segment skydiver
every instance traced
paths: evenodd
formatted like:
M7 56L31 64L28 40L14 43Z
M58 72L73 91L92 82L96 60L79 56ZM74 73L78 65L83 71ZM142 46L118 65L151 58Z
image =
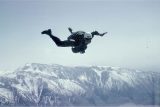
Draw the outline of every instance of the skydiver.
M45 30L40 33L43 34L49 35L50 38L54 41L57 46L62 47L72 47L72 52L75 53L81 53L81 54L85 53L86 48L87 50L87 46L90 42L91 43L92 38L96 35L98 36L102 36L106 34L108 32L102 33L97 32L99 31L94 31L90 33L82 31L80 31L72 32L74 31L70 28L67 29L69 30L71 34L67 39L67 40L62 41L57 37L53 35L51 29Z

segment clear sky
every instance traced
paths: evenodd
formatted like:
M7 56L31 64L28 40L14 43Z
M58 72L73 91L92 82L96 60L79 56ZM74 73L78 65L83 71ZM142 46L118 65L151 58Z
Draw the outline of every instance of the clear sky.
M121 67L132 68L143 70L160 70L160 0L107 0L101 1L97 0L85 0L63 0L65 1L45 0L0 0L0 60L0 70L12 70L27 63L32 63L59 64L72 66L73 65L92 65L115 66ZM100 32L108 31L108 34L103 37L95 37L92 42L88 47L85 54L73 54L70 48L61 48L57 47L47 35L41 35L41 31L50 28L53 30L53 34L57 35L59 37L63 40L67 38L70 33L66 28L71 27L75 31L79 30L83 30L89 32L96 30Z

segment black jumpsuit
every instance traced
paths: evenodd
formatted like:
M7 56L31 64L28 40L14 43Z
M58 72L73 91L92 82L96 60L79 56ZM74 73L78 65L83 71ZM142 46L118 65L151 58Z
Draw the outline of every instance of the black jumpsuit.
M54 41L57 46L62 47L72 47L72 51L75 53L81 52L79 53L84 53L87 48L87 44L85 42L84 36L85 32L81 31L76 31L78 32L75 32L69 36L67 40L61 41L58 37L51 35L50 36L53 41Z

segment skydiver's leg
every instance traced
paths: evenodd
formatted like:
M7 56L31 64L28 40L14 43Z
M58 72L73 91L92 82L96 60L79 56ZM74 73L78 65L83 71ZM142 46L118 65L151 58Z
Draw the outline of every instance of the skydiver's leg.
M54 41L56 45L62 47L66 47L75 46L75 42L73 41L67 41L69 40L62 41L57 37L53 35L52 34L51 29L50 29L43 31L42 34L46 34L50 36L50 38Z
M74 41L67 41L69 40L62 41L58 38L54 36L50 36L51 39L55 42L57 46L64 47L68 47L75 46L75 45Z

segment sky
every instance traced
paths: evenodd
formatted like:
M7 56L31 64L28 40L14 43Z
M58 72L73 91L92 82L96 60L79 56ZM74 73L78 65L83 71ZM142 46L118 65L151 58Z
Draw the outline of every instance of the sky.
M13 70L27 63L57 64L70 66L81 65L88 65L111 66L121 67L149 71L160 71L160 1L158 0L88 0L18 0L0 0L0 60L0 71ZM91 44L89 44L85 54L78 54L72 53L70 47L65 48L61 47L57 47L51 39L46 35L41 35L41 31L51 28L54 35L55 35L63 40L65 40L70 34L67 27L71 27L74 31L83 30L87 32L91 32L95 30L102 32L108 31L108 34L103 37L94 37Z

